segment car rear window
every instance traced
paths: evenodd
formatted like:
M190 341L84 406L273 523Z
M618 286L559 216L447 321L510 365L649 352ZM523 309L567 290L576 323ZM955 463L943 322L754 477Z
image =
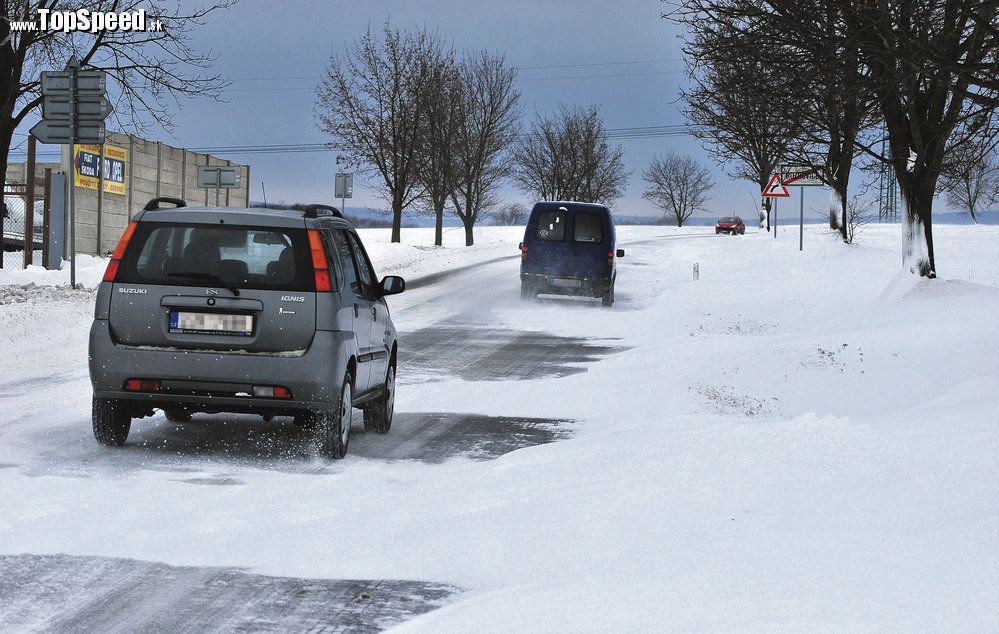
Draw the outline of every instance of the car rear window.
M600 214L585 212L576 212L574 219L574 242L598 244L603 242L603 236L604 222L603 218Z
M298 291L314 290L314 278L311 261L311 253L305 229L263 227L148 223L140 222L123 257L117 280L124 283L211 287L220 283L232 284L240 288Z
M547 210L539 213L537 217L537 222L535 232L535 238L542 241L561 241L565 239L567 219L568 213L563 210Z

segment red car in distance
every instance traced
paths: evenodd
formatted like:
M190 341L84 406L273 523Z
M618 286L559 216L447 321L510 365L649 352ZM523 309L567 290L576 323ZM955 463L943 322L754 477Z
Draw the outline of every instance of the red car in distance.
M745 235L745 225L742 219L737 216L731 216L729 217L725 217L716 222L715 229L716 234L725 233L732 235Z

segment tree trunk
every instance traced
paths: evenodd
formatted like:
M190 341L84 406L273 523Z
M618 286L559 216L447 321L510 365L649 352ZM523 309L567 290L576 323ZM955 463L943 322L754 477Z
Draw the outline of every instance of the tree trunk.
M925 175L895 172L899 175L898 182L903 215L903 266L913 274L932 279L936 276L932 237L932 217L933 181Z
M465 246L472 246L474 242L473 230L474 222L470 217L462 217L462 221L464 226L465 234L465 239L466 241Z
M393 214L391 238L391 242L396 243L401 242L401 228L402 208L402 204L400 200L393 200Z
M441 205L435 209L435 246L442 246L443 223L444 213L444 209L443 205Z

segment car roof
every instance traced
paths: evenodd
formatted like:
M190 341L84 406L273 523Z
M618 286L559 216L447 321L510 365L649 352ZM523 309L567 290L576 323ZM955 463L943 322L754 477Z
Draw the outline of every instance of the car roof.
M132 219L144 222L164 222L186 224L220 223L227 222L239 225L298 228L303 227L316 227L321 225L332 225L345 228L353 228L351 224L344 219L330 215L323 215L313 218L306 218L304 210L274 209L263 207L221 207L185 206L186 207L152 209L140 211Z
M610 212L609 207L601 204L572 201L540 201L535 204L534 208L546 208L564 206L571 209L573 208L599 211Z

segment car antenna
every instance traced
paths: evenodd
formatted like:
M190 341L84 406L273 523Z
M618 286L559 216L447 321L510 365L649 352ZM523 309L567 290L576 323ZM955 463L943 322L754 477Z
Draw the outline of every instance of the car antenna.
M265 208L267 207L267 203L265 186L263 181L261 181L261 185L264 201Z

